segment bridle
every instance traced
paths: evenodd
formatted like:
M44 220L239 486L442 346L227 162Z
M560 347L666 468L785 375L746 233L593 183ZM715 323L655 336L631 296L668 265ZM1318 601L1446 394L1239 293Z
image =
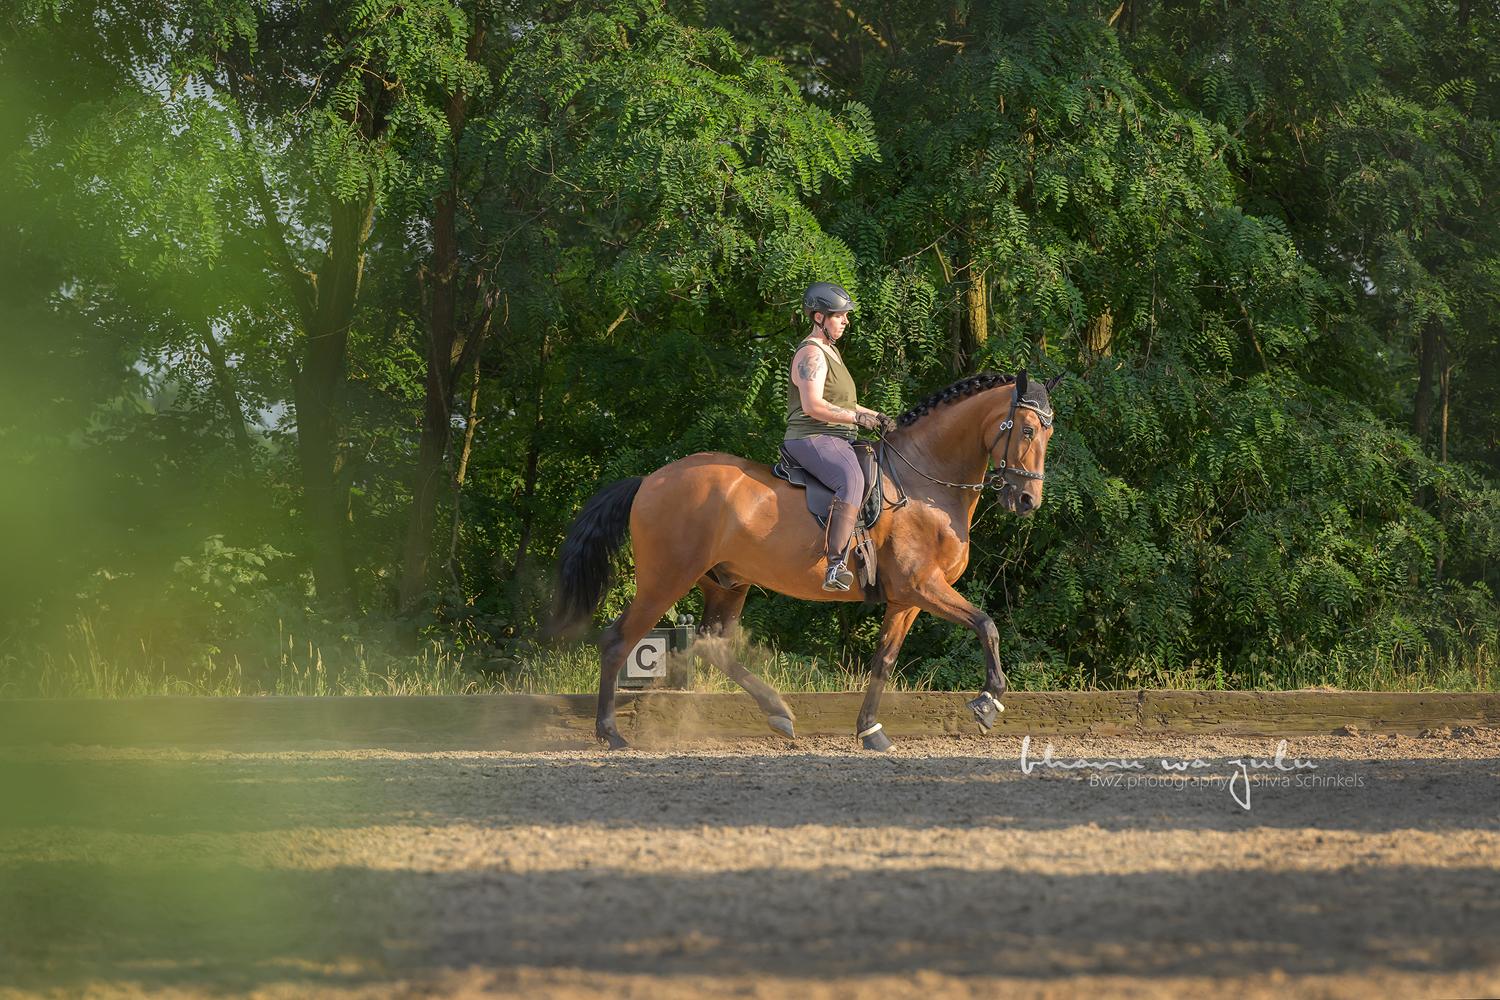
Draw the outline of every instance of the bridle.
M1007 458L1009 454L1015 423L1015 416L1018 409L1026 409L1036 414L1042 427L1046 429L1052 426L1054 414L1050 408L1044 409L1032 402L1022 398L1019 392L1014 394L1007 420L1002 422L987 450L993 461L994 447L999 443L1001 435L1005 435L1005 447L994 471L987 475L986 482L998 491L1005 485L1004 476L1010 474L1037 481L1044 481L1044 474L1031 472L1023 469L1009 467Z
M1044 474L1031 472L1027 470L1009 467L1007 458L1003 457L998 460L996 468L988 473L983 482L976 484L953 483L934 478L916 467L892 445L888 437L882 432L880 436L882 447L888 449L903 461L914 472L931 482L948 487L982 492L987 486L1000 493L1017 485L1005 481L1005 475L1014 475L1037 481L1044 481ZM1008 456L1015 424L1015 416L1018 409L1025 409L1035 413L1044 429L1053 426L1054 412L1025 399L1017 391L1013 398L1006 420L1002 422L988 448L987 453L993 462L994 449L1003 434L1006 438L1005 449L1001 456Z

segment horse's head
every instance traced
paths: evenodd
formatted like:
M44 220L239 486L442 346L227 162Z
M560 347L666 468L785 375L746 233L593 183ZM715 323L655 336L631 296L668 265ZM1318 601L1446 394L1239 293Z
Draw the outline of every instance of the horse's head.
M990 457L997 471L991 474L1000 490L1002 502L1007 509L1021 516L1027 515L1041 505L1046 451L1053 429L1053 413L1048 396L1065 375L1060 374L1044 382L1031 382L1023 369L1018 373L1010 402L999 406L984 431Z

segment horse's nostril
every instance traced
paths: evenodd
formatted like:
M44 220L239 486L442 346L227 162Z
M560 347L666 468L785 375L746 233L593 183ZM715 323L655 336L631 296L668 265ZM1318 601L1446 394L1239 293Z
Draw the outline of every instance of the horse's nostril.
M1033 501L1030 495L1023 492L1018 499L1018 506L1023 510L1030 510L1033 506Z

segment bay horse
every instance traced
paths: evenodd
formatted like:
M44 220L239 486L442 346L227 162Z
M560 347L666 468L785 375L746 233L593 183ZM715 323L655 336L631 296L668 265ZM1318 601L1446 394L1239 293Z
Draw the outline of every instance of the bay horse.
M985 689L967 705L982 731L990 731L1008 685L999 658L999 635L992 618L963 598L953 587L969 562L969 529L992 461L997 471L987 476L1008 511L1026 517L1041 504L1046 450L1054 424L1048 397L1063 375L1039 383L1022 371L1014 376L986 373L961 379L899 415L897 429L883 438L885 510L870 533L877 552L877 591L824 592L824 532L807 509L803 490L779 478L766 465L722 453L698 453L674 462L647 476L624 479L604 487L586 503L574 521L559 553L559 595L549 634L576 634L589 624L609 581L611 560L629 533L634 555L637 595L602 635L596 736L613 750L628 746L615 721L616 681L627 654L695 584L705 598L700 637L720 638L735 628L751 585L816 602L884 600L887 606L855 732L866 749L887 750L893 743L877 723L878 704L904 639L921 609L974 630L985 652ZM777 691L743 667L723 641L693 647L753 696L775 731L792 738L794 716Z

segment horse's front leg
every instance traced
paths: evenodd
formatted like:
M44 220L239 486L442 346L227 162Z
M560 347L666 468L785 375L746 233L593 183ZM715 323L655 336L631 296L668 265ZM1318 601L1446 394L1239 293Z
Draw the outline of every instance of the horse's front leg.
M947 620L966 625L976 634L984 651L986 663L986 685L978 697L966 703L983 733L988 733L1004 708L1000 700L1007 689L1007 682L999 658L999 634L992 618L966 600L941 577L936 575L914 589L906 600Z
M856 724L857 734L865 749L881 751L887 750L894 744L877 721L880 699L905 638L920 608L913 606L892 603L887 605L884 621L870 668L870 680Z

